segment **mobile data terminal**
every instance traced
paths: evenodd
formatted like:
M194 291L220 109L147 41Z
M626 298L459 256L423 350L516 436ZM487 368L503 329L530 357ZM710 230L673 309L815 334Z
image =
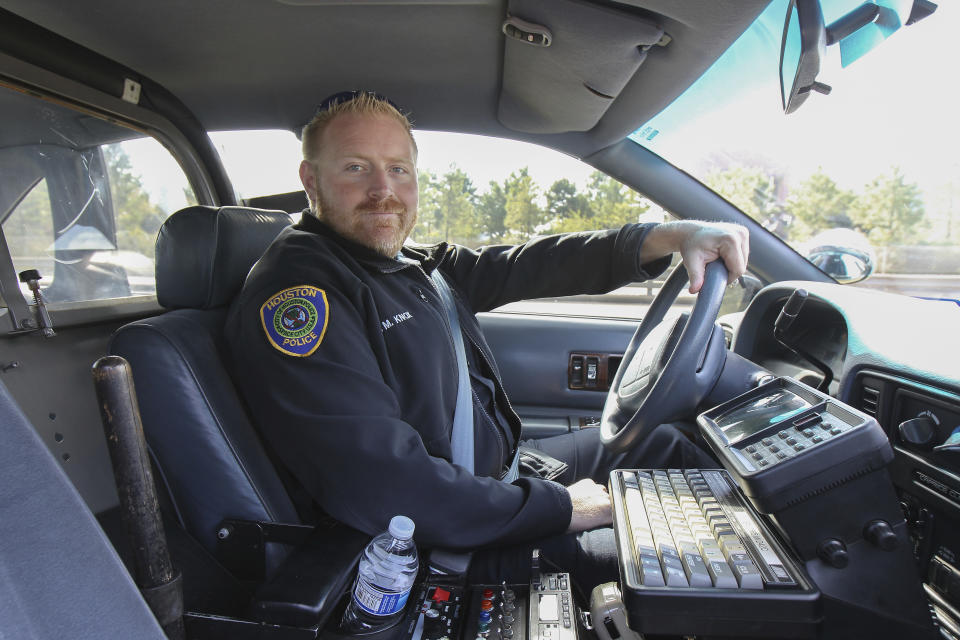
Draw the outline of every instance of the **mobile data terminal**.
M725 469L617 470L609 476L621 577L622 616L609 615L610 625L594 623L599 635L674 634L716 637L931 638L939 637L915 567L902 513L886 468L894 456L891 446L876 420L802 383L786 377L774 379L699 415L697 428ZM611 611L616 609L615 587L593 593ZM616 629L615 619L629 628Z

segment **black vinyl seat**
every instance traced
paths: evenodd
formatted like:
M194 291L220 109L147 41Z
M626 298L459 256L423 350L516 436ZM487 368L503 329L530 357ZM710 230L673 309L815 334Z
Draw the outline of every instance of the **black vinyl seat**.
M158 473L157 482L165 487L180 525L211 553L216 555L218 526L225 518L293 524L301 522L274 466L267 455L222 361L224 321L230 301L239 293L248 271L279 232L293 222L288 213L239 207L193 206L174 213L162 226L157 240L156 273L158 302L172 311L123 326L113 336L109 348L111 354L122 356L130 363L146 439ZM266 576L272 576L290 549L285 545L267 544L264 557Z

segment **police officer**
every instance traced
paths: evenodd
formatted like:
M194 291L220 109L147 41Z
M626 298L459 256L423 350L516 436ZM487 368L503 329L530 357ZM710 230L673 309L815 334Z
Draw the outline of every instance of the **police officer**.
M475 557L472 574L476 580L524 580L532 545L580 575L585 589L616 576L610 505L603 483L610 468L699 466L707 462L703 453L667 426L660 426L639 450L612 457L599 444L596 428L530 443L527 471L515 477L521 425L505 394L496 365L474 314L515 300L601 292L660 274L679 250L690 276L691 291L700 290L705 263L722 257L733 280L747 268L747 230L735 225L679 222L656 225L629 225L617 230L544 237L519 245L473 249L443 244L425 249L404 245L417 219L417 150L408 119L386 99L368 92L349 92L327 100L304 131L300 177L311 204L298 223L280 234L251 272L228 317L227 331L234 376L265 442L293 477L301 513L314 503L331 516L370 534L384 530L391 516L404 513L415 521L419 546L485 550ZM465 415L470 431L465 455L463 435L452 434L454 421L463 422Z

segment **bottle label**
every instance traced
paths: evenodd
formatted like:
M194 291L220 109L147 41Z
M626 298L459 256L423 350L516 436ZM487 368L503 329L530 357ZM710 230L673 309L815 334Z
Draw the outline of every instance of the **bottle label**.
M373 615L382 616L392 615L403 609L407 601L410 591L409 589L402 592L392 592L384 591L369 583L362 576L358 576L354 590L353 598L357 605L366 612Z

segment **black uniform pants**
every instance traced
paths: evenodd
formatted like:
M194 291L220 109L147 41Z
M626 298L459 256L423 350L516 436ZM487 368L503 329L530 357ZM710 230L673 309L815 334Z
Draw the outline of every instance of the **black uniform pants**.
M472 583L525 583L529 581L532 549L540 549L545 570L556 570L569 572L573 581L584 597L588 597L595 585L619 579L616 545L611 527L571 534L564 534L528 543L483 550L474 554L470 570L470 578ZM598 428L589 428L558 436L522 442L568 464L568 468L554 480L567 486L587 477L605 486L611 470L622 468L715 468L718 463L671 425L659 425L634 449L621 454L611 454L600 443Z

